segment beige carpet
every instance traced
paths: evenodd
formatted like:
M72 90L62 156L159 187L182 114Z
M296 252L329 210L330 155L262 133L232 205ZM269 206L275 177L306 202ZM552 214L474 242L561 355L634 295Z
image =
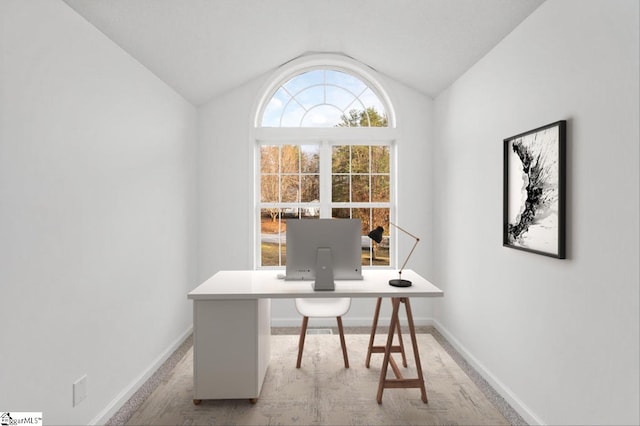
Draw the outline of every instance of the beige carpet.
M443 425L498 425L510 424L430 334L418 334L418 341L429 401L427 405L421 401L419 389L385 389L382 404L376 403L376 397L382 354L373 354L370 370L364 366L369 335L346 335L351 369L344 369L338 335L309 335L306 340L301 370L295 368L297 352L297 336L285 335L272 335L272 351L271 362L259 400L254 406L246 400L206 400L197 406L193 405L193 381L192 348L186 354L128 421L129 425ZM416 377L410 343L406 340L409 368L402 368L404 377ZM385 336L377 335L376 344L383 344ZM394 375L389 367L389 378ZM395 356L401 366L399 355Z

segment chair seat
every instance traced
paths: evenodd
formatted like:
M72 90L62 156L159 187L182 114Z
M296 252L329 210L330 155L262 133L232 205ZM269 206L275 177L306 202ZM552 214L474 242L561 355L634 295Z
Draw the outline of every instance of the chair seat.
M295 298L295 304L296 308L300 315L308 317L339 317L345 314L350 310L351 298Z

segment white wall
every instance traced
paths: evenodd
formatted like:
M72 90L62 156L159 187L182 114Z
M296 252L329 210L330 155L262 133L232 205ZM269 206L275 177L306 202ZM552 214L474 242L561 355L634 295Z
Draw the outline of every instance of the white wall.
M199 195L200 205L199 234L199 263L198 280L203 281L221 269L242 269L253 268L255 213L254 198L254 150L255 142L252 130L257 103L270 79L282 71L274 71L273 75L263 76L212 100L199 109ZM377 76L391 97L397 116L398 152L398 219L402 226L423 238L408 267L428 277L431 272L431 215L429 199L431 190L430 151L432 132L432 100L385 76ZM301 320L290 300L272 300L272 325L277 326L298 326ZM374 306L372 300L354 300L350 312L344 317L345 325L370 325ZM432 316L431 302L423 300L411 301L417 325L429 322ZM401 237L400 258L407 254L414 240ZM390 311L386 305L381 314L381 321L387 319ZM313 324L332 324L336 320L325 322L314 320Z
M437 307L438 326L501 391L529 422L547 424L638 424L639 376L639 66L638 1L548 0L502 42L436 100L436 145L434 149L434 210L436 282L446 294ZM502 139L560 119L568 119L568 231L568 260L559 260L502 247Z
M0 321L0 404L2 410L43 412L45 424L86 424L92 421L106 421L113 403L119 402L128 388L189 332L192 320L186 293L195 286L195 152L196 110L61 1L44 0L3 0L0 4L0 290L3 317ZM72 383L86 373L88 397L78 407L72 408Z

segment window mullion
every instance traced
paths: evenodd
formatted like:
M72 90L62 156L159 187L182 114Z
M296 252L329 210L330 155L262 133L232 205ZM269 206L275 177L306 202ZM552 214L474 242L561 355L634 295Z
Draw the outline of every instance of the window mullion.
M282 151L283 147L279 145L278 150L278 190L277 192L278 196L277 201L278 203L282 203Z
M332 166L331 147L327 139L320 142L320 218L331 218L331 196Z

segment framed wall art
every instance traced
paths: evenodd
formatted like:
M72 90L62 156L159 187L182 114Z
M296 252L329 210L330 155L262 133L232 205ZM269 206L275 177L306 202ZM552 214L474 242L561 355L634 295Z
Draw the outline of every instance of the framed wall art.
M566 121L561 120L509 138L504 139L503 202L503 246L562 259L565 259L565 224L566 184L565 180L566 130Z

